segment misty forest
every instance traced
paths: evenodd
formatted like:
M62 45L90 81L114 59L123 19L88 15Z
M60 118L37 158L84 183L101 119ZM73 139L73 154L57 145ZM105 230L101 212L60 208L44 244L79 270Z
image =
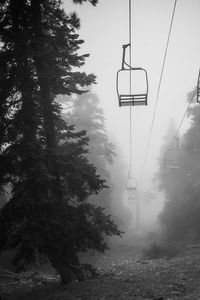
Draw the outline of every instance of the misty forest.
M189 299L200 299L200 105L200 72L185 95L177 96L186 109L179 124L171 115L161 135L161 143L154 143L158 149L156 160L156 168L152 168L149 189L136 175L135 166L140 159L135 158L133 149L142 131L134 131L137 106L144 110L151 104L151 75L142 67L133 67L131 58L132 40L131 14L133 1L127 0L126 10L130 13L122 21L129 22L129 43L123 44L110 88L115 94L118 111L123 111L121 120L117 112L112 111L116 129L115 133L110 129L98 85L103 85L100 76L88 71L87 63L90 59L90 47L85 51L86 38L82 38L81 33L85 24L77 12L85 9L85 19L90 18L90 12L101 10L106 0L2 0L0 4L0 300L14 299L78 299L92 300L103 299ZM153 114L139 117L140 121L151 118L147 147L144 140L138 150L140 156L146 149L142 172L150 175L151 164L146 163L156 112L170 38L177 1L175 0L168 35ZM92 24L87 30L89 35L94 35ZM109 91L106 91L106 103L110 101ZM103 76L110 76L108 70L104 68ZM107 55L102 45L102 56ZM93 51L93 62L98 59ZM123 142L127 132L127 142ZM185 121L185 129L181 130Z

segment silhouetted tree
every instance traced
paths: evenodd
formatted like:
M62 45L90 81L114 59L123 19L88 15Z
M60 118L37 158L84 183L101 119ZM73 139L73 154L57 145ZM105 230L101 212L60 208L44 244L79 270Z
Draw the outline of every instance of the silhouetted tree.
M59 0L3 0L0 5L0 102L0 187L2 191L9 184L11 191L10 201L3 207L0 213L0 250L17 248L17 254L14 260L19 269L25 267L27 263L33 262L41 255L47 257L60 276L63 283L68 282L74 278L82 279L82 274L77 253L92 248L103 252L107 246L104 241L104 235L120 234L116 226L101 208L95 207L87 202L88 197L93 193L97 193L105 186L105 182L96 172L96 168L87 160L88 150L88 139L83 131L75 132L72 125L68 125L61 119L61 107L56 101L56 96L60 94L85 93L84 87L95 82L95 75L71 70L75 68L80 68L88 55L78 55L77 51L83 42L76 32L80 25L76 14L66 15ZM88 1L95 5L98 1ZM73 1L79 3L83 1Z

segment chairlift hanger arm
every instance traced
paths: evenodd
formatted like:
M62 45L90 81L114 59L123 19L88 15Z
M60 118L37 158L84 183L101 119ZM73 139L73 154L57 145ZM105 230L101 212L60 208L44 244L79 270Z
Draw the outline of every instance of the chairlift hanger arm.
M125 56L126 48L131 45L130 44L129 42L128 44L122 45L123 50L122 59L122 68L120 69L125 69L124 64L126 64L125 60Z
M143 68L139 67L133 67L128 64L125 60L125 56L126 48L130 46L130 42L129 44L122 45L123 50L122 59L122 65L121 70L125 70L125 65L131 70L142 70L146 72L147 71Z
M119 103L119 106L124 106L143 105L147 105L148 88L148 79L147 72L144 68L136 67L132 67L130 62L129 64L125 62L126 55L126 51L127 47L130 47L130 43L122 46L123 50L122 58L122 62L121 69L117 71L116 82L116 86ZM134 92L134 90L130 92L130 88L128 91L123 92L119 91L122 89L119 86L119 79L122 73L129 72L133 74L134 70L136 73L134 74L137 74L142 71L146 75L142 75L144 79L143 79L145 83L145 87L143 91L138 92ZM131 76L130 74L129 79L130 81ZM130 85L131 87L131 82Z

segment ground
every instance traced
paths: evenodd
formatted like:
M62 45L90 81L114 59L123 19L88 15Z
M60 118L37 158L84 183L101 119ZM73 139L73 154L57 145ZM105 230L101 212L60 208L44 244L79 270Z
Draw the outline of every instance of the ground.
M139 299L169 300L173 299L194 300L200 299L200 247L183 247L182 251L172 258L164 257L157 259L150 259L143 256L142 248L131 245L117 245L111 250L100 256L91 254L86 258L97 268L98 278L90 278L81 282L73 282L64 286L60 284L58 275L52 274L34 274L28 273L21 275L20 280L1 280L0 289L1 300L71 300L122 300Z

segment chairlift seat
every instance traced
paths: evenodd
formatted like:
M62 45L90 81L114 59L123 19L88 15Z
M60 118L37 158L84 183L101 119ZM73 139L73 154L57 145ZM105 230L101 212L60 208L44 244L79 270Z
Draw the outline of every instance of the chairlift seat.
M177 163L177 161L173 160L169 160L169 159L165 161L165 167L168 169L178 169L179 167Z
M168 169L177 169L179 168L178 163L178 150L174 150L168 149L166 152L164 162L165 167Z
M128 202L131 203L135 204L137 199L135 198L137 197L128 197Z
M132 106L143 105L147 105L147 94L130 94L132 95L126 94L121 94L123 95L119 95L119 106Z
M135 186L127 186L126 189L129 190L137 190L137 187Z
M129 191L136 191L137 189L137 183L135 178L128 178L126 189Z

